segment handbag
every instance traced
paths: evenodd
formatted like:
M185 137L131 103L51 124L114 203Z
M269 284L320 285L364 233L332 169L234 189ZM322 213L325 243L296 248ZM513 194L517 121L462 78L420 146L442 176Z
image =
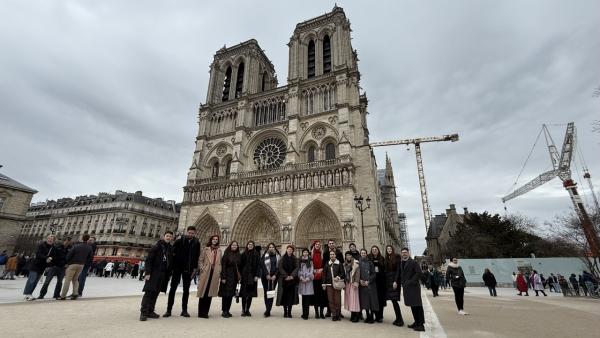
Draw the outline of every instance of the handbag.
M341 279L336 281L334 277L333 269L333 265L331 268L332 281L332 285L335 290L342 290L345 288L345 284L344 280Z
M267 286L268 288L267 292L266 293L266 298L270 299L275 298L277 294L277 290L272 290L272 281L269 281Z

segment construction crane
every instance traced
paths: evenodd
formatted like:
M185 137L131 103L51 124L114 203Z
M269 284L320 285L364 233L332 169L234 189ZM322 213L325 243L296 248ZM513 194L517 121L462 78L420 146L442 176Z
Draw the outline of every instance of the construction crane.
M429 137L408 139L391 141L377 142L369 144L372 147L377 147L397 145L405 145L414 144L415 148L418 175L421 195L421 199L424 217L426 231L428 231L431 220L431 211L428 198L421 151L421 143L450 141L455 142L459 140L458 134L452 134L450 135L445 135L438 137Z
M553 168L550 170L541 174L529 182L510 193L502 198L503 203L522 195L558 177L562 180L564 188L568 191L575 210L580 220L591 254L595 257L599 257L600 253L600 241L589 216L586 210L581 196L578 194L576 184L571 177L571 162L576 144L576 131L574 123L570 122L567 127L561 153L559 154L546 125L543 125L542 130L545 136L548 149Z

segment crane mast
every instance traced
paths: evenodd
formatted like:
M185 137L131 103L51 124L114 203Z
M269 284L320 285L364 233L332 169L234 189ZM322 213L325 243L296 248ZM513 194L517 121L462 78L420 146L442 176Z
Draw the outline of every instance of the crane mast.
M424 172L421 148L421 143L450 141L455 142L459 140L459 136L456 134L450 134L437 137L428 137L397 140L391 141L375 142L370 144L371 147L376 147L398 145L405 145L414 144L415 148L417 167L423 212L426 231L428 231L431 220L431 209L429 203Z

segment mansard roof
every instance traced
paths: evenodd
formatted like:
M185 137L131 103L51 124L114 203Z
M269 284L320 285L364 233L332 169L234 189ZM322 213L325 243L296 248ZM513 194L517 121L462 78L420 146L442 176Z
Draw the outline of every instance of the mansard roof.
M7 176L0 173L0 187L3 187L11 189L18 190L34 194L38 192L38 191L27 186Z

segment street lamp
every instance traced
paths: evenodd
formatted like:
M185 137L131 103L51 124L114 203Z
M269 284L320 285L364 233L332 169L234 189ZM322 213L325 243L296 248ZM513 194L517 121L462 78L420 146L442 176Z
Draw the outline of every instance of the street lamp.
M359 196L354 198L355 206L360 212L361 216L361 221L362 241L362 248L366 249L365 244L364 227L364 223L363 212L368 209L370 208L370 204L371 200L367 195L366 202L366 206L363 205L363 199L362 195Z

